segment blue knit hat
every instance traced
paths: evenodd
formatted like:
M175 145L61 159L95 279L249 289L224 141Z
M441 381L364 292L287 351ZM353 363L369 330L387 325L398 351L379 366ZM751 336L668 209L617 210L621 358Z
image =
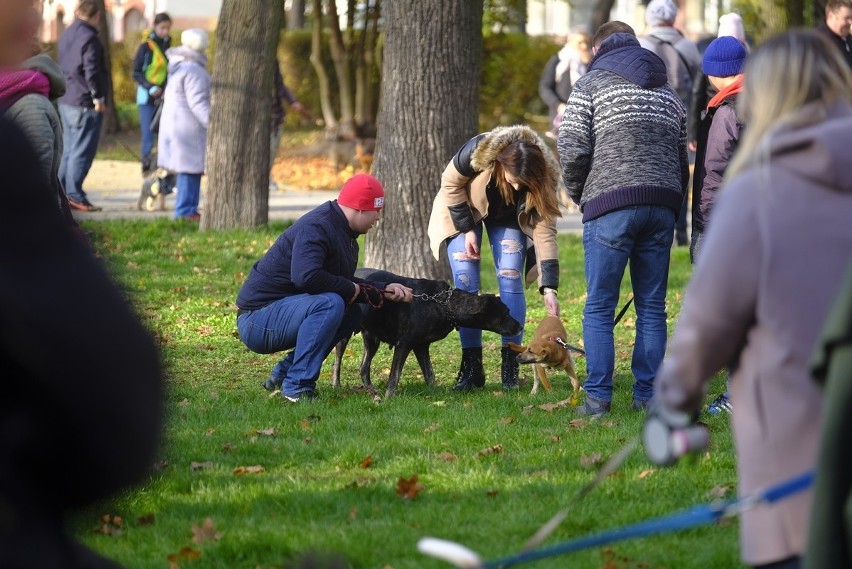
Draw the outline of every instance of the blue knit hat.
M742 73L747 55L745 48L741 42L732 36L724 36L714 39L706 49L703 58L702 70L706 75L716 77L728 77Z

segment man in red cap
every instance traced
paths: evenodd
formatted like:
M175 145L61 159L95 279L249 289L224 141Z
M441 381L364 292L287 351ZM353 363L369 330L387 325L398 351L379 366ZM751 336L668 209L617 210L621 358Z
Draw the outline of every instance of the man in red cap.
M275 366L263 386L271 391L280 387L285 401L295 402L316 397L316 383L323 362L335 344L358 329L362 311L350 305L356 302L367 302L369 298L362 285L369 285L381 291L387 301L412 302L412 290L398 283L366 282L354 276L359 252L357 237L368 232L380 218L384 200L383 187L377 179L367 174L358 174L344 183L337 200L327 202L304 215L282 234L251 270L237 297L237 326L241 340L253 352L265 354L291 350Z

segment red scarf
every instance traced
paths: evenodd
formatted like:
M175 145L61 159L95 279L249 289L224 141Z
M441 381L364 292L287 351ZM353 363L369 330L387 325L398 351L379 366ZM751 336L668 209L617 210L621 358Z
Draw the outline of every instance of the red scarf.
M732 83L714 95L707 105L707 109L718 106L728 97L743 91L744 77L742 74Z
M46 97L49 95L49 79L42 73L32 69L4 69L0 71L0 110L4 110L10 107L21 98L31 93L40 94Z

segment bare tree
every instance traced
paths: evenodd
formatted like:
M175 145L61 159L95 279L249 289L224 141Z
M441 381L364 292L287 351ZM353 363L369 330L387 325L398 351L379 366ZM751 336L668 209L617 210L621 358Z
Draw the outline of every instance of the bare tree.
M207 150L208 192L200 229L248 228L266 224L268 220L268 180L270 161L269 150L271 101L273 89L273 71L283 9L283 0L224 0L218 21L215 51L216 70L213 79L212 103Z
M306 0L291 0L290 9L287 15L287 30L303 29L305 26L305 16Z
M440 185L441 172L458 148L477 131L479 86L482 46L482 2L447 0L394 0L385 4L385 39L376 156L372 171L382 182L386 191L385 207L381 224L366 237L365 264L412 276L446 278L450 275L446 264L434 261L429 248L426 232L433 199Z

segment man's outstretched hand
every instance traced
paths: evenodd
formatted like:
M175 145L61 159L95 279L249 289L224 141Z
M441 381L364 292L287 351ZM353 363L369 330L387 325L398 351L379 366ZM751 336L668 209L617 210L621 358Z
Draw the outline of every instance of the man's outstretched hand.
M395 302L412 302L413 298L413 293L412 289L401 284L397 283L391 283L385 286L384 295L385 299Z

